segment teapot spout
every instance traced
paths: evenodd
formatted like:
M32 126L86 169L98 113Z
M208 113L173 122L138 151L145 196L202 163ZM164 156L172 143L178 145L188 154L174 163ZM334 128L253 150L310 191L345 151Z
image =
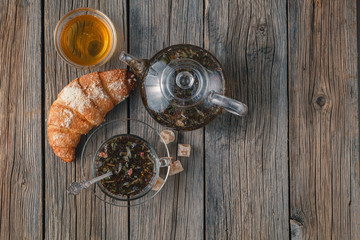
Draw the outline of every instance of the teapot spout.
M122 51L119 58L120 58L120 60L129 66L132 70L135 75L140 79L142 79L148 67L148 61L146 60L139 59L123 51Z

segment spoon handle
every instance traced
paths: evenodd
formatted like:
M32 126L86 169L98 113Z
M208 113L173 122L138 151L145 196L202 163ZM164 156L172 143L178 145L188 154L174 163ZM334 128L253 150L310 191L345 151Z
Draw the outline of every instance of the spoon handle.
M113 174L112 172L108 172L108 173L102 175L87 181L81 182L74 182L71 184L70 185L67 190L68 194L74 195L78 195L82 189L90 187L90 185L91 185L99 181L112 175Z
M114 173L110 172L109 172L107 173L102 175L94 178L90 180L86 181L82 183L83 187L84 188L88 188L89 186L110 176Z

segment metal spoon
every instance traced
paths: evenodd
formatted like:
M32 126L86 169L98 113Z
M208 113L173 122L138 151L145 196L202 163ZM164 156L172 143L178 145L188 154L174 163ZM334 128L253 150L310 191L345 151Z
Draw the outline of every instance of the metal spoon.
M112 175L113 175L113 172L109 172L107 173L102 175L94 178L90 180L82 182L75 182L71 183L69 187L67 189L67 193L73 195L78 195L82 189L85 189L89 187L93 184L99 181Z

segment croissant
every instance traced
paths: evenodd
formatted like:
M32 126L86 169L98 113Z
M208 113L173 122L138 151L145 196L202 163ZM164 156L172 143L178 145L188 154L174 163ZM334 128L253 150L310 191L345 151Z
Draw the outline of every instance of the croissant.
M55 154L65 162L72 162L75 158L75 149L79 142L81 135L86 134L90 129L104 121L105 115L117 104L124 100L137 85L134 74L124 69L101 72L94 72L83 76L72 81L59 93L58 97L51 106L48 121L48 137L49 143Z

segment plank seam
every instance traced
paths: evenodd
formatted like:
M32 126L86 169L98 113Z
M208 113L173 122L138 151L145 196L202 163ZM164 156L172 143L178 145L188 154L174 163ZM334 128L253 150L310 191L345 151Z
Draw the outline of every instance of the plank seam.
M127 35L127 52L130 52L130 0L126 0L126 17ZM131 224L130 213L130 201L128 201L127 215L128 229L128 240L130 240L131 231L130 222ZM131 117L130 108L130 101L131 97L130 96L127 100L127 118L129 118ZM127 132L129 135L130 131L130 122L128 119L127 124ZM129 67L126 68L130 69Z
M358 81L358 92L360 92L360 78L359 74L360 66L360 60L359 62L360 56L360 49L359 51L360 46L360 42L359 38L360 36L359 32L360 26L360 8L359 10L360 4L360 0L357 0L356 3L356 12L357 24L356 28L357 34L356 32L357 40L357 51L358 61L357 65ZM350 233L350 239L352 239L352 228L351 230L352 225L351 222L352 222L351 218L351 214L349 214L349 219L350 225L349 223ZM350 197L352 194L352 181L350 180L349 188L350 192ZM360 98L358 94L358 113L360 113ZM360 121L358 118L358 129L360 129ZM352 161L350 161L350 169L352 169ZM349 210L351 210L351 207L349 203ZM359 140L360 138L360 132L359 134ZM360 154L360 149L358 149L358 150ZM351 196L350 198L350 203L351 201ZM351 176L351 171L350 174Z
M288 108L287 117L288 124L287 139L288 139L287 144L288 164L288 219L288 231L289 239L293 238L292 237L291 234L291 222L290 224L291 216L291 201L290 203L291 195L291 186L290 165L290 88L290 57L290 50L289 29L289 1L286 1L286 23L287 27L286 29L287 49L287 110Z
M11 224L11 202L12 190L12 186L10 186L9 189L9 200L10 206L8 210L8 229L9 233L8 234L10 240L11 238L11 230L10 232ZM12 179L14 167L15 157L15 144L14 143L13 150L13 154L14 153L11 170L10 175L10 182ZM14 23L14 38L15 36L15 32L17 16L17 6L15 10ZM7 126L9 130L10 128L10 118L8 118L7 122ZM8 94L7 99L8 106L10 103L10 94ZM13 138L13 142L15 143L16 141L16 134L14 134ZM10 63L9 69L11 73L12 71L12 65ZM12 53L10 56L9 62L12 63ZM11 84L9 84L8 87L8 92L10 92ZM15 121L15 125L16 127L16 123Z
M42 200L42 239L45 239L45 232L46 234L45 227L46 216L45 213L46 213L45 208L46 201L45 200L45 66L45 33L44 31L45 27L44 18L45 4L45 0L41 0L41 148L42 164L42 168L41 172L42 176L42 194L41 192Z

